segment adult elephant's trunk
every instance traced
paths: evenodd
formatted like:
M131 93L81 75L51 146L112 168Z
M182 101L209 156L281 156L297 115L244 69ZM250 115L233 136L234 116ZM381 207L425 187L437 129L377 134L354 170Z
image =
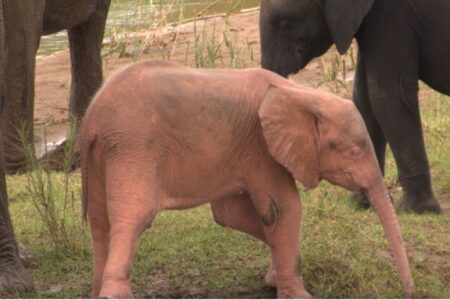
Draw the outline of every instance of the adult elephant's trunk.
M399 225L394 208L391 202L385 185L381 176L380 179L376 180L376 183L369 189L365 191L366 195L378 216L382 224L396 263L405 291L407 297L411 298L414 291L414 283L411 274L404 244Z

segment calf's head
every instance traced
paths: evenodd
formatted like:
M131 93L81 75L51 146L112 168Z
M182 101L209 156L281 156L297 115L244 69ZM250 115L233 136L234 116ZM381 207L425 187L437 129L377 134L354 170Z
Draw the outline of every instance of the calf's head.
M307 89L298 89L283 87L270 87L264 99L259 112L263 132L269 151L275 159L287 168L293 175L307 187L315 187L321 179L323 179L355 191L367 189L372 181L381 177L381 176L372 145L364 123L358 111L351 101L341 99L335 96Z
M269 153L306 187L313 188L323 179L354 191L361 191L365 193L382 223L404 285L407 297L411 297L414 287L400 230L393 206L388 195L366 127L358 111L351 101L341 99L333 95L303 88L269 87L259 109L262 130Z

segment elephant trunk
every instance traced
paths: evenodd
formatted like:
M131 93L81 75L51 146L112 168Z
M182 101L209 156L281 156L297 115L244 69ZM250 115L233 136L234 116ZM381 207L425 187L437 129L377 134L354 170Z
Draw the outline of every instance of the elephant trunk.
M411 298L414 291L414 283L411 274L408 259L396 214L385 185L381 177L374 186L364 192L369 200L380 220L383 227L396 263L403 285L405 289L406 297Z

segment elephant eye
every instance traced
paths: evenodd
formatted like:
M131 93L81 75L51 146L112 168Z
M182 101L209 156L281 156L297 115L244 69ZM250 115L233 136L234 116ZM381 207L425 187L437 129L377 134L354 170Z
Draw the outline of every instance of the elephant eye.
M306 36L296 39L296 45L299 47L304 47L308 45L310 40L308 36Z
M293 27L291 22L286 19L281 19L278 23L278 27L280 30L287 31L291 29L293 28L291 27Z
M350 150L349 153L350 151L350 156L354 158L356 158L362 155L362 150L361 148L357 146L353 146Z

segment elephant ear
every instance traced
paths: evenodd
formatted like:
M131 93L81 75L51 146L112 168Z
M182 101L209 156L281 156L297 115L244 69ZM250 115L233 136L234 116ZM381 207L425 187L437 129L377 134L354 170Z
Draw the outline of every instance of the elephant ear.
M358 30L364 18L370 10L375 0L320 0L322 5L323 13L333 40L338 50L341 55L345 53L349 47L355 34Z
M319 138L316 115L312 112L312 107L316 101L309 101L307 93L291 88L270 86L266 93L258 112L261 123L263 135L265 139L269 152L275 159L278 162L288 169L289 172L306 187L311 188L317 186L319 179Z

